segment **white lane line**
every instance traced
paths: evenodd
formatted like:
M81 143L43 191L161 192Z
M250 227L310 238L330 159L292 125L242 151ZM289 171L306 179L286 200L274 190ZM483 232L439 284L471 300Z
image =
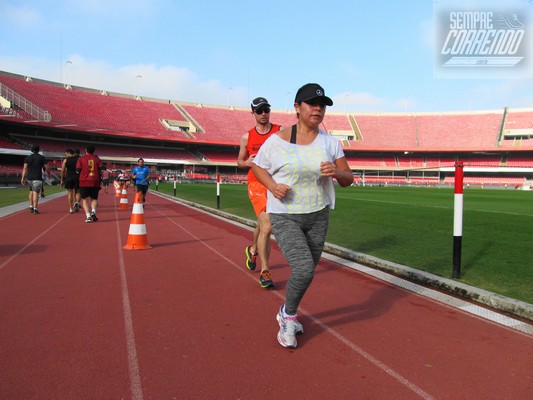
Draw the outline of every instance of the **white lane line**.
M325 330L368 361L414 392L423 399L428 400L434 399L434 397L424 391L416 385L398 373L354 343L325 324L308 312L301 308L300 311Z
M118 254L120 274L122 298L123 310L128 359L128 367L130 379L130 388L132 395L132 399L137 400L143 400L143 393L140 375L135 339L131 309L131 304L129 298L128 288L123 254L122 241L120 233L120 227L117 209L115 206L115 216L118 247Z
M326 332L330 334L376 367L384 372L415 393L421 398L425 400L434 400L434 397L424 391L416 385L373 356L326 324L322 322L304 309L300 308L301 312L312 320ZM194 239L205 246L217 255L218 257L223 259L250 278L256 280L250 274L246 273L245 269L228 258L221 253L215 248L188 230L180 224L173 220L171 216L163 214L158 208L157 212L168 219L171 223L175 225ZM268 293L274 294L284 302L285 296L275 290ZM187 205L183 205L197 211L202 211Z
M125 266L122 249L120 232L117 212L115 209L116 220L120 270L123 306L128 354L128 363L130 379L130 386L132 394L132 399L139 400L143 400L142 385L141 387L138 362L133 331L133 326L131 314L131 309L128 292L125 270ZM30 246L60 223L70 214L66 214L28 243L6 261L0 265L0 270L10 263L14 259L23 252Z
M40 234L37 236L31 241L24 246L18 251L0 265L0 270L1 270L13 260L22 253L29 247L52 229L66 218L69 214L65 214L65 215L50 226Z

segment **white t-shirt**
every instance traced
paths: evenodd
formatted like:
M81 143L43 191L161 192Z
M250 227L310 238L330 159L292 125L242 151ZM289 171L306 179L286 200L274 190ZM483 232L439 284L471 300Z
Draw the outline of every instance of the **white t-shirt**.
M314 141L307 145L292 144L282 139L276 133L269 137L261 147L253 162L268 171L276 182L287 184L291 189L283 199L276 199L269 190L267 201L267 213L280 213L301 214L319 211L327 206L333 209L335 205L335 195L333 183L333 178L320 176L320 162L325 161L334 161L345 156L339 141L320 129Z

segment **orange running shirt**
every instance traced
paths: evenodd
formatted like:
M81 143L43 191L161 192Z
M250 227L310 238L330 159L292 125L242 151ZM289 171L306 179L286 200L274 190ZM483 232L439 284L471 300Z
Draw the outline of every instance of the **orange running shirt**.
M276 124L271 124L271 128L269 132L262 134L258 133L255 127L248 131L248 140L246 148L250 156L257 154L259 150L262 145L268 138L272 134L280 130L281 126ZM253 182L257 180L250 167L248 174L248 183Z

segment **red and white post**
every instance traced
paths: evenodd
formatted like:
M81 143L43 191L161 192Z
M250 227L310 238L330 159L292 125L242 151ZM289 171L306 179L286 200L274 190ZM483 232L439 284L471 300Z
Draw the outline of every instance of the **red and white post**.
M218 170L218 165L216 168L216 195L217 197L216 201L217 209L220 209L220 183L221 179L220 174Z
M454 207L453 248L453 263L452 278L460 278L461 272L462 233L463 221L463 184L464 178L463 163L458 161L455 165L454 198Z

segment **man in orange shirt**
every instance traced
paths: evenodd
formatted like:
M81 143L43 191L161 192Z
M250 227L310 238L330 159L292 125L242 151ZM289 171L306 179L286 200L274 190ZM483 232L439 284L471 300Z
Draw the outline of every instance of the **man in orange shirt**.
M260 286L264 288L270 288L274 286L270 273L268 265L268 261L270 252L270 242L271 228L269 216L266 212L267 190L256 178L253 173L251 167L254 158L261 146L271 134L280 130L282 126L270 123L270 115L271 107L267 100L261 96L252 101L251 105L252 113L255 117L256 125L241 137L240 148L237 163L240 168L248 168L248 195L252 204L257 217L257 223L253 235L253 241L251 245L247 246L245 250L246 256L246 265L249 270L254 271L257 264L257 256L261 262L261 272L259 280Z

